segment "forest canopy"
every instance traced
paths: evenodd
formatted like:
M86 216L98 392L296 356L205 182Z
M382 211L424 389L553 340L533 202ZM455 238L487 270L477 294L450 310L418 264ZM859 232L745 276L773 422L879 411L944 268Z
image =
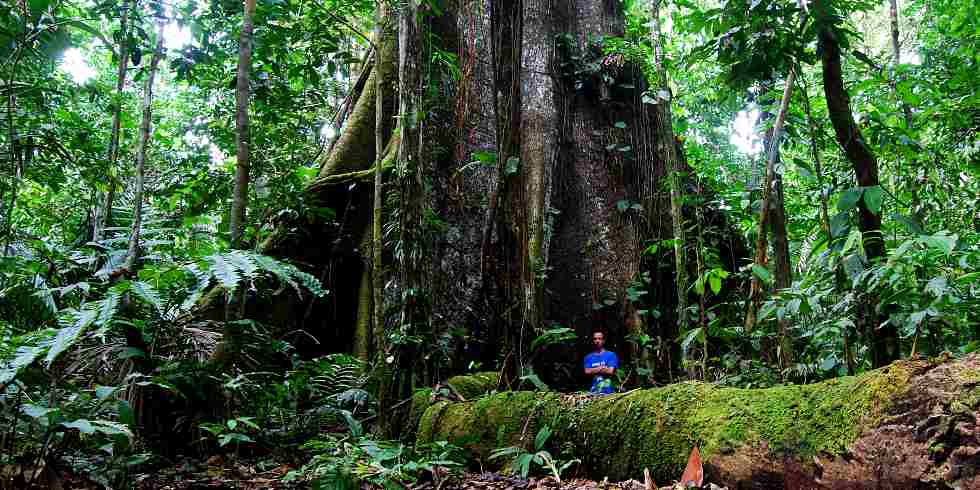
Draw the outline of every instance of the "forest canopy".
M502 481L560 486L570 478L644 479L644 467L665 484L695 447L700 447L709 481L761 488L880 480L932 488L980 485L976 472L980 329L980 9L973 0L646 0L381 0L4 0L0 10L0 487L156 488L168 479L278 487L466 488L476 467L500 470ZM904 473L888 476L861 465L871 453L906 446ZM599 430L638 413L649 440ZM582 370L585 356L606 349L619 356L607 371ZM586 394L598 373L613 395ZM912 401L936 407L933 414L910 408ZM599 447L618 447L615 463Z

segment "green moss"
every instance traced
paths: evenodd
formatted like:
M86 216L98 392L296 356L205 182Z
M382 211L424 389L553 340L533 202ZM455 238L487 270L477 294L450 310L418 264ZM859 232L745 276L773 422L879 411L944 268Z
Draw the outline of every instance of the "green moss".
M980 384L980 369L968 369L961 370L960 377L967 383Z
M410 426L407 430L409 434L423 430L423 418L432 404L432 390L428 388L416 390L413 394L409 412L408 421Z
M454 391L466 400L472 400L481 396L496 388L498 379L498 373L494 372L482 372L471 375L456 376L449 379L447 383Z
M898 363L886 368L855 377L845 377L811 385L778 387L766 389L736 389L701 383L686 383L581 401L553 393L515 392L500 393L469 402L448 404L440 407L438 417L431 408L425 414L432 426L424 434L431 440L448 440L468 446L483 457L493 448L530 443L541 426L547 424L554 430L552 446L582 459L584 466L597 475L620 479L638 477L645 466L650 468L656 480L670 481L680 472L692 447L698 443L705 458L732 451L743 445L764 446L774 453L785 453L805 458L816 453L841 454L862 431L882 422L892 401L907 388L913 372L906 364Z

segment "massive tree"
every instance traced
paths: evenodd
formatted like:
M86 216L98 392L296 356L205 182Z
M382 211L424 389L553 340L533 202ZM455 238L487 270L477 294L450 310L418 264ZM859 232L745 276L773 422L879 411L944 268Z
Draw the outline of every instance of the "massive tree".
M553 323L572 328L584 337L595 327L622 341L629 332L677 338L673 254L642 255L650 244L673 238L666 150L682 152L683 147L657 128L670 127L666 107L651 96L638 59L605 48L605 39L624 36L624 18L620 2L471 0L448 6L441 16L423 12L420 28L430 33L420 48L425 54L438 50L458 53L458 70L428 68L421 84L421 120L405 112L406 90L418 88L394 62L413 50L398 45L412 38L403 19L398 36L386 29L375 39L376 53L353 97L353 107L336 144L322 161L320 175L306 191L319 204L338 210L339 225L310 219L282 224L265 250L295 259L325 279L333 297L309 306L290 299L271 313L279 322L301 327L338 350L353 349L368 359L386 344L380 325L411 326L395 332L400 341L426 342L415 363L416 382L428 382L471 361L503 367L505 383L531 371L538 352L531 352L532 339ZM393 170L397 176L384 179L382 223L388 234L383 255L384 305L378 305L370 285L379 279L371 261L375 172ZM557 383L572 381L561 371L578 363L563 361L541 377ZM625 293L646 271L653 278L640 300ZM638 311L658 309L660 318L634 322ZM722 257L731 259L731 241L723 241ZM298 307L307 312L300 317L287 314ZM420 141L419 155L413 164L410 156ZM692 192L683 178L681 192ZM403 112L395 118L399 99ZM385 358L400 357L386 350Z

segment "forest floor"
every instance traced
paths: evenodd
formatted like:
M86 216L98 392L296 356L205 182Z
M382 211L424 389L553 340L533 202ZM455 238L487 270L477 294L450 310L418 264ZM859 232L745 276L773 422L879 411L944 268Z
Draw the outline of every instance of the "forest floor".
M206 461L185 460L174 466L163 468L155 472L137 476L138 488L144 490L238 489L247 490L272 489L294 489L311 488L307 482L284 482L283 477L294 468L289 465L283 465L264 470L250 462L243 461L237 462L226 461L218 455ZM621 482L610 482L571 478L563 480L560 485L553 477L539 477L521 478L494 472L468 473L450 477L439 483L429 480L405 488L409 490L530 490L648 490L643 482L632 480ZM382 488L364 484L361 490L370 490ZM704 488L719 490L723 488L710 484L705 484ZM664 489L673 487L658 487Z

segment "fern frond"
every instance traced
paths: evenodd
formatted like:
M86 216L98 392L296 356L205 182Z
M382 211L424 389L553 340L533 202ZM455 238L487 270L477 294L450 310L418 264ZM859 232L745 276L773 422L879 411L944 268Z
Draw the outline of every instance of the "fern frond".
M12 360L4 365L0 370L0 386L5 386L17 376L21 370L30 365L42 355L46 347L45 345L26 345L18 348Z
M326 295L327 291L323 289L319 280L314 276L298 269L294 268L293 277L302 285L317 297L322 297Z
M216 254L204 258L210 267L210 272L221 284L226 290L230 292L234 291L241 280L238 270L233 263L230 262L225 255L220 254Z
M118 311L123 293L129 289L129 281L119 284L109 289L104 298L91 304L95 305L93 309L98 308L98 316L94 324L101 329L105 330L109 328L114 318Z
M254 279L258 276L259 268L258 264L254 261L253 254L240 250L233 250L223 255L227 261L233 265L244 275L250 279Z
M292 278L292 272L289 268L290 266L271 257L259 254L252 254L252 257L262 270L272 274L280 281L292 287L297 293L301 293L299 286Z
M86 308L81 310L73 310L66 314L65 319L72 320L69 325L65 326L58 330L51 344L45 359L46 366L49 367L59 355L65 351L73 345L87 328L92 325L102 310L100 307L98 311L94 308Z
M131 292L138 297L155 308L157 312L162 314L164 307L163 301L160 295L152 285L142 281L136 281L131 283L130 288Z
M180 310L190 310L197 302L210 284L212 277L209 271L200 269L196 264L191 264L184 269L196 279L196 284L180 307Z
M327 293L322 288L320 281L312 275L302 271L293 265L264 255L259 254L249 253L253 260L263 269L275 275L278 279L294 288L298 294L302 292L299 286L304 287L317 297L322 297Z

